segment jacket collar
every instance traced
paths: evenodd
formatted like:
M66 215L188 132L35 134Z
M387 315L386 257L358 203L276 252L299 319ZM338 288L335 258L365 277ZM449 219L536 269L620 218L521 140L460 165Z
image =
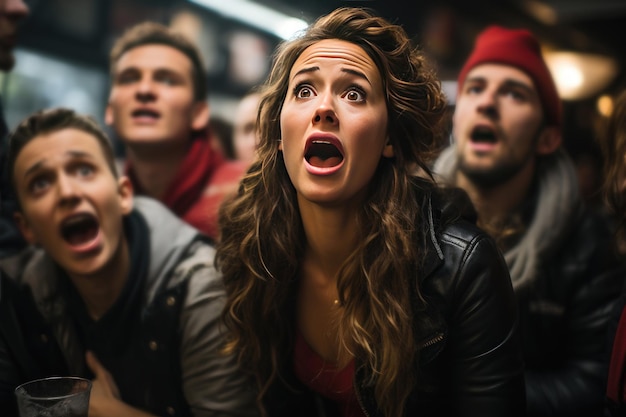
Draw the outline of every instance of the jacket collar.
M444 259L443 251L438 241L437 236L438 232L437 227L439 224L439 218L436 219L433 207L432 194L428 193L423 202L422 211L422 220L425 223L424 228L425 257L422 266L422 272L420 281L422 281L429 276L443 263Z

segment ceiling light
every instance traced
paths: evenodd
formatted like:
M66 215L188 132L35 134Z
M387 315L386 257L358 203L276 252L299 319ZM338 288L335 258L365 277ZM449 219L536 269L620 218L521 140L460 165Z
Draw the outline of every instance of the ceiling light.
M212 10L226 17L234 19L272 34L282 39L289 39L308 26L307 22L301 19L290 16L270 8L248 0L189 0L192 2Z
M546 51L544 54L546 62L554 78L557 88L562 99L569 100L580 100L592 97L602 92L602 90L608 86L617 74L618 66L616 62L613 58L596 54L569 52Z
M600 97L599 97L596 104L598 112L604 117L608 117L612 114L614 105L613 100L610 95L604 95Z
M533 16L538 20L547 25L555 25L558 21L558 16L554 8L544 2L531 0L529 0L522 3L522 7L524 7L528 13L529 13Z

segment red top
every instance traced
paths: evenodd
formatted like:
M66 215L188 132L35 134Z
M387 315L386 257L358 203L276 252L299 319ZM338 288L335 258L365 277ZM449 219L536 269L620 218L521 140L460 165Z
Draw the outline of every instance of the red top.
M354 359L343 368L339 369L333 364L327 362L314 351L308 344L300 332L297 333L294 356L294 370L297 378L309 388L326 398L336 403L340 412L342 417L363 417L365 416L359 404L355 394L353 386L354 368Z
M621 314L613 346L609 370L607 389L607 397L614 402L620 405L626 403L626 307L624 307Z

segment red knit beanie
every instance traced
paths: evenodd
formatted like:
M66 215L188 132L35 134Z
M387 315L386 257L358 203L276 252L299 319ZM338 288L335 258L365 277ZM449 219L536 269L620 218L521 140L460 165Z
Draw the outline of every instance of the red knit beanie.
M469 71L477 65L485 63L498 63L513 66L527 73L533 80L541 100L548 125L561 126L561 101L551 74L542 56L540 46L536 38L528 31L523 29L513 30L494 25L488 27L477 36L474 48L461 70L458 79L458 88L461 89Z

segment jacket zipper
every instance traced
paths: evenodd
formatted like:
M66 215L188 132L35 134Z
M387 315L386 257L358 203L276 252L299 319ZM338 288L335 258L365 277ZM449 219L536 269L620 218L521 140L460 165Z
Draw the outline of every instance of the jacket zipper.
M438 333L432 338L428 340L420 346L422 347L420 348L424 348L435 344L443 340L444 338L444 333L440 332L441 333Z
M359 405L366 417L370 417L369 413L368 412L364 406L362 402L359 392L358 388L357 390L356 380L357 379L353 378L353 387L356 398ZM355 375L356 377L356 373L355 371Z
M364 406L358 388L357 390L356 379L353 379L353 387L357 401L361 409L366 417L370 417L369 413ZM444 339L444 332L437 333L433 338L431 338L421 345L421 348L427 347L439 342ZM356 371L355 374L356 376Z

